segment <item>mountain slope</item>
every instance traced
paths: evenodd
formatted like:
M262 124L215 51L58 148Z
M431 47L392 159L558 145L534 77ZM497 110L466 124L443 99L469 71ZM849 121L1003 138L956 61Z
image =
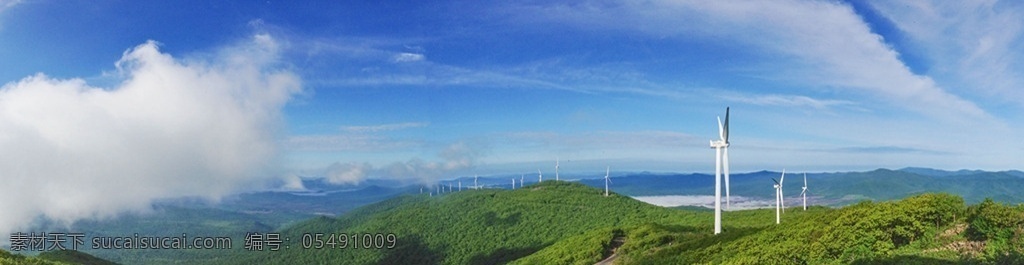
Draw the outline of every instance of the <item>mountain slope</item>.
M275 252L244 252L227 259L239 264L256 263L286 264L344 262L357 264L593 264L609 256L614 241L623 244L616 249L616 264L758 264L803 263L820 264L859 263L938 264L947 263L1012 263L1024 261L1024 228L1024 206L1012 207L988 201L968 208L961 197L945 194L923 194L902 200L877 203L864 202L838 209L811 207L807 212L792 207L783 215L781 225L774 225L775 211L767 209L723 212L723 234L711 235L711 213L656 207L618 195L603 197L600 190L575 183L551 181L515 190L475 190L437 196L403 196L361 208L339 218L319 217L284 230L281 236L291 238L291 248ZM304 233L395 234L398 242L393 249L303 249L297 243Z
M42 252L38 256L32 257L9 253L4 250L0 249L0 264L48 265L115 265L116 263L101 259L82 252L71 250L61 250Z
M333 260L346 260L358 264L389 263L396 264L421 263L466 264L492 264L508 262L531 254L565 238L601 228L627 226L650 222L667 223L700 223L704 220L710 220L710 213L680 211L653 206L619 195L604 197L601 191L576 183L547 181L515 190L474 190L429 197L425 195L403 196L356 210L340 218L320 217L284 230L282 236L291 238L293 243L305 233L394 233L399 243L391 250L358 249L334 250L305 250L295 247L268 255L258 255L240 263L254 261L276 263L315 263Z

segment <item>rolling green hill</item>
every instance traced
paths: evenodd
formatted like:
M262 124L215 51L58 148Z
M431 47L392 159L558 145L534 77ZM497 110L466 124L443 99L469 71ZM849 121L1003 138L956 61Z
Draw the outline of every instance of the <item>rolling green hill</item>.
M633 226L645 223L702 223L711 217L710 213L680 211L654 206L618 195L604 197L601 191L576 183L549 181L515 190L474 190L430 197L426 195L402 196L353 211L339 218L319 217L283 231L283 237L291 238L291 249L268 253L245 253L239 264L254 262L289 263L315 263L343 260L359 264L387 263L392 264L418 264L431 263L454 264L486 264L505 263L527 256L567 238L603 228ZM361 249L328 250L324 249L301 249L299 240L303 233L392 233L397 236L398 246L389 250ZM582 254L577 257L563 257L568 261L583 260L593 263L602 257Z
M681 210L653 206L618 195L603 197L600 190L576 183L550 181L515 190L473 190L438 196L406 195L358 209L338 218L318 217L283 230L282 237L290 238L288 250L255 252L239 251L215 262L290 264L342 262L357 264L593 264L615 253L615 264L686 264L697 263L720 264L875 264L1024 263L1024 206L1008 206L990 201L968 207L960 197L946 194L924 194L897 201L875 203L866 201L838 209L812 207L807 211L789 208L781 225L774 225L774 210L748 210L723 213L723 234L711 235L712 212ZM303 233L348 234L394 233L397 243L392 249L359 248L331 249L302 249Z
M16 254L12 254L0 249L0 264L50 265L115 265L116 263L101 259L82 252L70 250L62 250L43 252L37 256L32 257Z

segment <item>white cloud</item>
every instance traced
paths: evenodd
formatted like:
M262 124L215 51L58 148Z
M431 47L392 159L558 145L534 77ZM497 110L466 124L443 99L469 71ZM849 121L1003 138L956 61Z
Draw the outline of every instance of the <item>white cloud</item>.
M886 1L870 1L870 6L891 22L906 36L908 47L917 51L933 63L928 71L930 75L957 84L957 88L966 92L981 92L991 100L1024 103L1024 90L1019 89L1024 84L1024 80L1019 73L1024 69L1024 55L1019 48L1024 41L1024 22L1020 19L1024 14L1024 7L1019 3L1003 1L918 1L911 3L894 3Z
M301 178L297 175L293 174L289 174L282 179L283 183L281 187L282 190L291 191L301 191L306 190Z
M326 170L325 178L328 182L336 184L357 184L367 177L367 174L374 168L369 163L339 163L341 162L330 165Z
M465 173L462 171L475 167L479 158L483 156L482 147L462 142L458 142L445 147L438 155L441 161L426 161L416 158L403 162L394 162L377 167L365 162L337 162L327 167L322 174L329 182L337 184L356 184L368 178L379 178L407 180L420 183L432 183L443 177L450 177L454 174Z
M185 61L160 52L156 43L151 41L126 51L116 66L125 80L113 88L92 87L80 79L58 80L39 74L0 87L0 169L4 190L0 195L0 235L25 227L35 218L41 217L67 223L80 219L109 217L124 211L148 209L154 199L189 196L215 199L270 178L277 158L277 140L282 125L280 111L293 94L300 91L300 79L294 74L281 68L276 58L276 46L269 36L256 36L252 42L226 48L206 58L195 58Z
M688 38L697 37L744 45L778 61L760 70L773 78L823 88L843 88L849 91L877 96L892 105L912 110L940 120L957 121L989 117L987 113L975 104L956 95L936 84L931 77L912 73L900 59L898 53L891 48L847 5L835 2L815 1L736 2L732 1L651 1L643 2L628 1L624 2L588 2L568 4L546 4L538 6L521 6L511 10L520 15L517 21L551 22L610 30L638 31L659 37Z
M411 62L423 61L426 57L422 54L412 53L399 53L393 57L393 60L398 63Z

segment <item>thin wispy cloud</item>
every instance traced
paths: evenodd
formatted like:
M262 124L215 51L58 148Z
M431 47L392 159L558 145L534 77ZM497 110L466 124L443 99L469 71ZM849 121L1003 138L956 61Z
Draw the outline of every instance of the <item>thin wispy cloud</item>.
M820 151L831 152L854 153L884 154L921 154L944 155L950 154L946 152L918 148L895 146L863 146L861 147L846 147L833 149L819 150Z
M368 125L359 125L341 126L339 132L330 134L296 135L291 136L284 140L283 146L292 152L383 152L417 148L421 147L425 144L423 140L407 139L397 139L387 135L391 132L427 127L430 123L424 122L406 122L399 123Z
M2 15L8 10L12 8L22 2L22 0L0 0L0 15ZM3 28L3 24L2 21L0 21L0 30L4 29ZM0 17L1 20L2 18L3 17Z
M832 2L803 1L759 2L701 1L668 1L601 3L586 2L570 4L542 4L518 7L524 15L516 21L534 20L563 22L573 26L634 30L657 36L684 38L699 36L737 42L768 53L781 56L782 62L791 66L784 69L772 64L762 71L775 74L775 79L825 88L842 88L848 93L866 93L877 96L890 104L903 107L941 120L956 121L989 117L988 113L973 103L936 84L931 77L913 74L900 59L898 53L890 48L848 5Z
M289 137L284 140L283 146L290 151L295 152L382 152L413 149L421 147L425 144L421 141L408 139L396 139L382 135L360 134L347 134L305 135L298 135Z
M343 131L355 133L369 133L387 131L404 130L402 129L418 128L427 127L430 123L422 122L406 122L404 123L383 124L375 125L353 126L345 126L341 127L342 132Z
M2 12L22 2L22 0L0 0L0 12Z
M1024 92L1020 89L1024 84L1024 78L1019 73L1024 70L1024 52L1019 48L1024 42L1024 22L1019 18L1024 17L1024 7L1019 3L1002 1L917 1L910 3L896 3L884 1L868 1L871 7L895 25L906 37L908 47L914 49L934 62L928 71L932 75L955 84L957 88L967 93L978 92L987 100L998 101L1009 101L1024 105Z
M412 53L408 53L404 52L396 55L393 58L394 61L399 63L414 62L421 61L425 60L425 56L422 54Z
M449 179L459 174L467 174L466 170L474 168L477 164L479 159L484 156L483 147L461 141L446 146L437 154L437 158L432 160L426 160L418 158L414 158L404 161L398 161L376 166L367 162L337 162L328 166L317 174L333 184L357 184L367 179L373 178L378 179L390 179L403 180L420 184L430 184L442 179Z
M727 100L757 105L766 106L802 107L808 107L819 110L829 109L835 107L856 105L854 102L846 100L817 99L806 96L796 95L748 95L736 93L719 93L726 95L722 97Z

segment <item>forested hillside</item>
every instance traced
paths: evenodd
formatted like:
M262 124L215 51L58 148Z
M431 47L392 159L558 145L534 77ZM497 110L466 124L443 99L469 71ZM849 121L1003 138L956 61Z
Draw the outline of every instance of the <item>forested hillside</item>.
M0 249L0 264L50 265L114 265L116 263L101 259L82 252L70 250L60 250L44 252L35 257L30 257L16 254L12 254Z
M290 249L256 252L236 251L230 261L243 265L254 262L284 264L344 261L359 264L486 264L505 263L528 264L593 264L615 253L615 264L679 264L700 263L723 264L757 264L800 263L817 264L878 263L1023 263L1024 206L1008 206L990 201L968 207L960 197L946 194L924 194L898 201L876 203L867 201L839 209L812 207L806 211L793 207L786 210L780 225L774 224L775 211L766 209L725 212L723 234L711 235L712 213L656 207L618 195L604 197L599 190L576 183L550 181L515 190L474 190L436 196L418 195L403 196L361 208L339 218L319 217L284 230L282 236L290 239ZM350 243L347 248L302 249L302 233L348 234L395 234L397 244L392 249L353 249Z

